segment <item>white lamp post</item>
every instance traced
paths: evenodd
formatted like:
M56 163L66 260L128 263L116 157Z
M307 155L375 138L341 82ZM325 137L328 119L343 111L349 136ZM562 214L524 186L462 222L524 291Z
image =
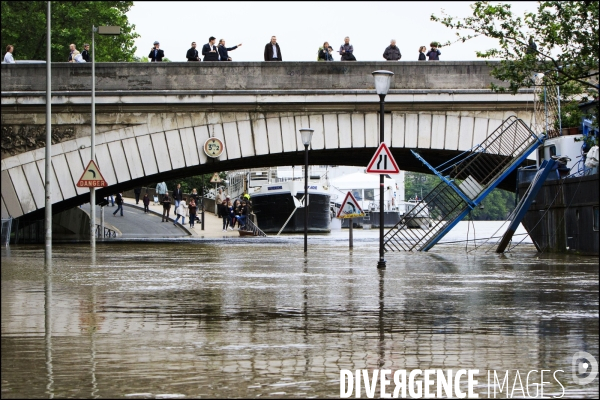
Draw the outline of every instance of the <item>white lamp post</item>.
M390 87L392 77L395 74L391 71L379 70L371 73L373 74L376 91L380 98L380 143L384 143L384 108L385 102L384 100ZM386 268L386 262L384 258L384 180L384 175L380 173L380 191L379 196L380 228L379 259L377 266L379 268Z
M92 26L92 52L91 56L92 62L92 79L91 102L91 152L90 157L95 163L95 85L96 81L95 76L95 40L94 33L97 32L102 35L120 35L120 26L104 26L98 27ZM96 201L95 196L95 187L90 187L90 239L91 247L95 250L95 231L96 227L95 208ZM101 225L101 234L104 238L104 224Z
M304 186L304 253L307 253L307 243L308 221L308 148L310 144L314 130L309 128L301 128L300 131L302 141L305 147L305 163Z

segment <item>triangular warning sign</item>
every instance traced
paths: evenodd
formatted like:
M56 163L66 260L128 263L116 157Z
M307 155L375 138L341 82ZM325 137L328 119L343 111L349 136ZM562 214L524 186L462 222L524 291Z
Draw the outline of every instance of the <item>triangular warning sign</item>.
M215 172L212 177L210 181L212 183L219 183L223 181L221 179L218 172Z
M99 168L93 160L91 160L88 165L85 169L80 179L77 184L77 187L104 187L108 186L106 181L100 172Z
M380 174L393 173L391 174L399 173L400 170L391 153L389 149L383 141L379 146L373 157L367 167L366 173Z
M352 194L348 192L340 208L336 217L340 219L355 218L361 217L365 216L365 214Z

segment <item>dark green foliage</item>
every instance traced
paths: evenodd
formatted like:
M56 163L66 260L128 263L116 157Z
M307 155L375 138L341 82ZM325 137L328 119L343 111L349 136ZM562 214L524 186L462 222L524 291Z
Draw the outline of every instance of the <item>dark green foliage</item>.
M67 62L69 53L69 44L74 43L79 51L83 50L84 43L91 43L92 26L107 26L112 25L121 27L121 34L115 36L95 35L96 50L95 61L102 62L133 61L135 50L134 39L140 36L135 31L135 25L130 24L126 15L133 5L133 1L52 1L51 6L51 22L52 62ZM47 1L1 1L1 27L2 47L3 51L8 44L15 45L14 56L16 60L46 60L46 19Z

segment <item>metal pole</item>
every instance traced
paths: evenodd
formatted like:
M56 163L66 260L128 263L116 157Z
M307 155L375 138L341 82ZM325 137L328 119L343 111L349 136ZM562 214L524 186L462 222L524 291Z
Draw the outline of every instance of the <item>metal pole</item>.
M204 231L205 229L205 218L204 199L204 195L205 189L206 188L202 187L201 210L201 230Z
M100 229L101 233L100 233L102 238L104 238L105 237L104 232L105 221L104 216L104 206L102 206L101 209L101 224Z
M353 220L351 217L349 220L349 248L353 248Z
M51 189L51 144L51 65L51 2L47 1L47 24L46 79L46 136L45 159L45 262L50 263L52 256L52 212Z
M307 253L307 244L308 222L308 144L305 144L305 159L304 182L304 238L304 253Z
M380 222L379 255L379 260L376 268L386 268L386 262L384 258L384 175L380 173L380 197L379 202ZM384 104L385 95L380 95L380 142L383 143L384 141Z
M95 42L94 37L95 25L92 28L92 79L91 102L91 151L90 156L91 160L95 160ZM96 220L95 215L95 187L90 187L90 243L93 250L95 250L95 246L96 242L95 237Z

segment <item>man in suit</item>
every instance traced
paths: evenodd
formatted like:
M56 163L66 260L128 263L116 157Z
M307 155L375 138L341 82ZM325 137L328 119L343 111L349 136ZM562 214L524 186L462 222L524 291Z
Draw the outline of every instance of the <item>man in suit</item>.
M219 57L220 55L220 61L231 61L232 59L228 55L228 51L231 51L236 49L241 46L242 46L242 44L229 48L226 47L226 44L224 39L220 39L218 47Z
M161 62L164 56L164 51L160 49L159 50L160 44L158 41L154 41L154 46L151 50L148 57L152 62Z
M89 53L90 45L86 43L85 45L84 43L84 49L81 53L83 59L87 62L91 62L91 59Z
M192 42L191 46L192 46L187 52L186 57L188 62L189 61L200 61L198 52L196 49L196 42Z
M181 184L177 184L177 186L175 190L174 189L172 195L175 202L175 207L178 208L183 198L183 193L181 188Z
M272 41L265 46L264 57L264 61L282 61L282 58L280 48L276 40L276 36L272 36L271 40Z
M216 38L212 36L209 39L209 43L203 45L202 54L204 57L204 61L219 61L219 54L215 45Z

